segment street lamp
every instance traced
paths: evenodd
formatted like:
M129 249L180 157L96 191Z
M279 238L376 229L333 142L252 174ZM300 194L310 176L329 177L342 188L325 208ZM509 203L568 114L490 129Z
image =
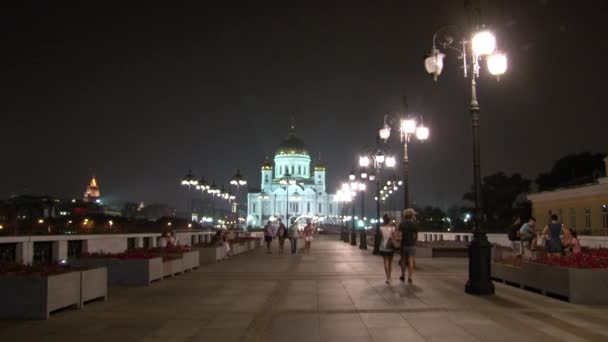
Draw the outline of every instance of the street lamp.
M292 185L296 184L296 179L292 177L288 171L284 173L284 176L280 179L279 183L285 188L286 192L286 213L285 218L286 224L288 227L289 223L289 186Z
M199 187L199 183L196 179L191 169L190 169L186 175L184 177L181 182L182 187L183 186L187 186L188 188L188 194L190 191L192 186ZM190 217L190 221L192 218L192 210L193 212L192 204L192 199L188 197L188 209Z
M459 52L459 58L463 60L463 68L465 78L470 72L471 88L470 110L473 136L473 152L474 204L475 208L473 238L468 247L469 251L469 278L465 287L465 292L472 294L494 294L494 286L491 279L491 245L488 240L485 229L481 226L482 214L480 151L480 137L479 133L480 121L480 109L477 97L476 80L480 74L480 66L485 60L489 73L498 77L507 71L507 59L505 54L496 51L496 39L493 33L485 29L479 30L469 38L465 37L460 41L461 48L452 46L453 40L452 35L445 34L448 27L444 27L435 32L433 39L433 46L430 54L425 61L425 68L436 80L441 73L445 56L437 48L438 44L445 48L449 48Z
M263 215L264 201L268 200L269 198L268 194L266 194L263 190L258 197L258 198L260 201L260 223L262 227L263 225L264 220Z
M247 185L247 182L243 175L240 173L240 169L237 169L237 172L233 177L230 182L231 185L236 186L237 189L236 200L234 201L237 221L237 226L240 226L239 208L240 204L240 187L243 186Z
M409 165L408 144L415 138L422 142L428 139L431 131L423 123L422 117L418 117L414 115L410 115L404 119L401 119L399 124L400 140L403 144L403 149L404 153L403 160L403 183L405 186L403 193L404 210L410 207L409 192ZM384 119L385 123L383 128L379 130L379 137L386 141L391 136L391 127L388 122L388 115L385 115ZM394 167L396 164L396 160L392 157L388 157L386 161L386 167Z
M361 179L367 178L371 183L376 182L376 193L375 197L376 205L376 228L374 236L374 245L373 254L379 254L379 249L381 241L380 226L380 200L381 195L380 182L379 176L383 167L391 168L395 166L395 158L390 155L387 156L380 146L380 142L377 140L377 145L375 150L372 150L367 153L360 156L359 161L360 166L365 167L371 165L373 172L369 173L365 173L366 177L363 177L363 171ZM381 134L377 137L381 139ZM389 137L390 135L390 129L389 131ZM366 234L365 239L366 241Z

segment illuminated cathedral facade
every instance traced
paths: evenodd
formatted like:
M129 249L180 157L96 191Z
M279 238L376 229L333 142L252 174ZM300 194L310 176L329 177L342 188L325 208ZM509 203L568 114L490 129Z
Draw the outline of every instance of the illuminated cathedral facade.
M95 176L93 176L89 184L86 188L84 194L83 200L86 202L97 203L100 197L100 190L96 180Z
M341 211L340 203L336 194L329 194L326 190L326 168L318 159L313 167L308 147L295 135L295 126L291 124L287 138L278 146L272 163L267 157L261 168L261 187L248 193L247 202L247 224L254 227L262 226L269 220L281 219L285 222L292 218L314 218L323 222L335 222Z

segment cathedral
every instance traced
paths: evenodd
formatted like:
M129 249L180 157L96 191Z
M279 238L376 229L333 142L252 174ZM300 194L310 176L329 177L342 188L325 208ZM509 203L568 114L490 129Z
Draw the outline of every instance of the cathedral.
M254 227L263 226L269 220L291 218L307 217L316 218L320 221L327 222L336 222L341 210L337 195L326 193L326 169L319 159L311 170L311 159L309 151L304 142L295 135L295 126L291 124L287 138L279 146L276 151L273 164L267 157L261 168L261 188L248 193L247 201L248 205L247 224Z
M100 190L97 184L97 182L95 176L93 176L89 184L86 188L84 194L83 200L86 202L98 202L99 200L100 194Z

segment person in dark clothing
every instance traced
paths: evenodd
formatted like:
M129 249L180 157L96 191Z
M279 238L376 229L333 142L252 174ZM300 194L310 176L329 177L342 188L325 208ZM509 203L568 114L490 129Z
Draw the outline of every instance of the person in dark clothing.
M543 229L543 234L547 240L547 247L546 245L548 255L553 256L561 256L563 250L563 246L561 236L563 233L563 225L557 221L560 219L554 213L551 217L551 223Z
M403 283L405 280L405 270L407 265L408 271L408 284L413 282L412 278L414 270L414 258L416 251L416 243L418 236L418 231L414 222L416 213L413 209L409 208L404 211L404 218L399 227L402 233L401 250L401 260L400 264L402 273L400 279Z

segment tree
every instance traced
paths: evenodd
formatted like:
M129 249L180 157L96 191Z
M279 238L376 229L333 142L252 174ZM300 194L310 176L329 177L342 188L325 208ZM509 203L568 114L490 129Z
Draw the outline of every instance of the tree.
M595 181L599 177L606 176L606 172L603 160L606 154L595 154L588 152L584 152L579 154L566 155L555 162L550 172L540 173L536 179L539 191L544 191L564 187L579 185Z
M513 217L520 214L519 209L516 204L516 200L520 194L530 192L531 181L524 178L518 173L508 176L504 172L499 172L483 178L482 187L482 207L484 218L483 222L489 230L502 231L511 224ZM463 199L473 202L474 198L473 191L464 194Z
M441 231L450 226L446 219L447 215L438 207L427 206L423 208L416 209L417 213L417 219L420 229L422 230Z

